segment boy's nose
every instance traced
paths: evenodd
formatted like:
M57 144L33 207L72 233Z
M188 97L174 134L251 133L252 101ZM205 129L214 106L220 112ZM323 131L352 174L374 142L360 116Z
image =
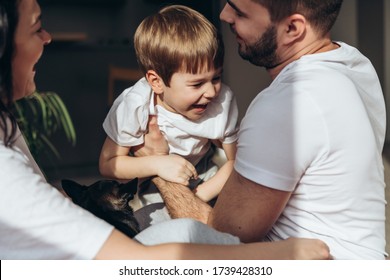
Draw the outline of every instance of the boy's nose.
M215 97L217 93L217 91L215 87L213 86L215 85L209 85L206 90L204 94L205 97L209 99L211 99Z

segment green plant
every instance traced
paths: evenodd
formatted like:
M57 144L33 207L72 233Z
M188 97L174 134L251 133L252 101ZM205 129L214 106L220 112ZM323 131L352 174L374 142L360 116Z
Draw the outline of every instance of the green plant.
M72 120L64 103L57 93L51 92L34 92L33 94L16 102L14 108L14 114L21 130L24 136L32 154L35 159L40 158L44 154L52 159L53 154L58 159L60 158L60 154L55 146L50 139L57 131L63 131L68 142L69 142L74 146L76 143L76 134Z

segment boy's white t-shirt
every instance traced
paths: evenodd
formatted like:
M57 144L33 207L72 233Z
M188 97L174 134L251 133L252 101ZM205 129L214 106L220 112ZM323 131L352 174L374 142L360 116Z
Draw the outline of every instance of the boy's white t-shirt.
M24 139L18 129L17 140L12 148L5 147L3 140L3 133L0 128L0 259L90 259L94 258L113 230L112 226L72 203L70 199L66 198L54 187L48 184L30 153Z
M171 154L177 154L183 156L192 163L196 165L209 149L210 145L210 139L215 140L219 140L223 143L232 143L237 140L238 126L237 127L238 114L238 110L235 98L230 88L223 84L218 96L210 102L204 115L201 119L194 121L189 120L180 114L169 112L161 106L154 104L153 99L154 93L145 78L142 78L133 86L123 91L114 102L103 124L103 127L107 135L120 146L136 146L144 143L144 134L146 133L148 120L150 114L157 114L158 123L160 130L165 136L167 140Z
M257 183L271 188L292 192L292 196L283 212L268 235L271 240L284 239L291 236L299 237L318 238L326 242L335 258L342 259L383 259L385 254L385 222L384 169L381 154L385 138L386 116L383 95L377 75L369 60L356 49L340 42L341 48L328 52L305 56L287 66L268 87L255 98L241 124L235 168L241 175Z

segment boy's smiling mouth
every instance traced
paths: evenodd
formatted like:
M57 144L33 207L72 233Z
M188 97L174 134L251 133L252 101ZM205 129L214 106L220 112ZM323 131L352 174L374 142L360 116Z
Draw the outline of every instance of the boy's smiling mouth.
M193 104L192 106L195 110L200 111L205 111L208 105L208 103L204 104Z

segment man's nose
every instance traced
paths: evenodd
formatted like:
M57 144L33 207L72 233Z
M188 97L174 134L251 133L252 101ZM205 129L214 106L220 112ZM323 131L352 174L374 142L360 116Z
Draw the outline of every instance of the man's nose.
M230 24L234 21L233 20L231 16L231 12L229 10L231 9L230 5L226 4L225 5L220 14L220 20L223 21L224 21Z

